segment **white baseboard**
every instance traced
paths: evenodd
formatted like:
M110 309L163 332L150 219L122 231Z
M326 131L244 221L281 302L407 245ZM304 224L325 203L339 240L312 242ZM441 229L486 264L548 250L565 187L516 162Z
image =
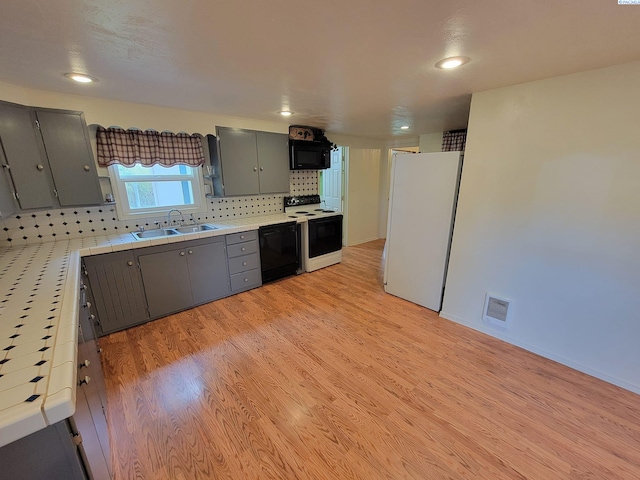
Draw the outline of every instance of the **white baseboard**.
M369 242L380 239L377 237L373 237L366 239L358 240L349 244L348 246L353 246Z
M454 322L501 340L548 359L552 360L576 370L640 395L640 386L620 379L564 357L510 337L505 332L471 323L454 315L441 311L440 317Z

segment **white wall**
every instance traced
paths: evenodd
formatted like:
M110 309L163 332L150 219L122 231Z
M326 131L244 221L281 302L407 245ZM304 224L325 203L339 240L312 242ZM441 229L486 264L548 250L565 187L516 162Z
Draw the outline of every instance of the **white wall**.
M349 180L348 221L348 245L354 245L378 239L379 235L379 199L380 175L381 149L369 149L356 148L350 149L349 158L349 171L348 176Z
M270 122L162 107L81 96L67 95L28 89L0 82L0 100L34 106L83 111L88 124L99 124L105 126L117 125L124 128L135 127L147 129L182 131L205 134L214 132L217 125L284 133L288 133L288 125L276 122ZM380 181L380 162L384 143L378 140L327 133L328 138L333 142L350 148L349 190L346 195L350 201L349 214L354 222L347 222L347 234L350 244L360 243L378 238L379 227Z
M640 61L628 64L473 94L459 202L443 308L441 315L640 393L640 114ZM481 317L485 291L513 300L512 323L507 331L483 323Z
M0 82L0 100L41 107L84 111L86 124L99 124L106 127L116 125L125 128L135 127L143 129L169 130L177 132L198 133L204 134L215 133L216 125L268 131L279 133L288 133L288 126L282 123L261 121L228 116L141 104L117 101L83 96L67 95L28 89Z
M374 240L379 238L380 174L380 166L384 143L378 140L366 138L327 133L327 137L336 144L349 147L347 178L348 189L346 203L346 228L347 232L346 239L349 246Z
M440 152L442 147L443 132L435 132L437 133L421 134L419 140L419 149L420 153L425 153Z

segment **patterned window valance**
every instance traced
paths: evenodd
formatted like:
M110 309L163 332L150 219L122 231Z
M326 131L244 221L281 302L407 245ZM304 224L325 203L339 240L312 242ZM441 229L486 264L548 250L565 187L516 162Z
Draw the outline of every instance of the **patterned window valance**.
M116 127L105 128L99 125L96 132L98 162L100 166L108 166L116 164L131 166L137 163L148 166L159 164L166 166L181 164L193 166L201 166L205 161L202 143L202 137L198 134L189 135L185 133L161 132L150 130L145 131L133 129L126 130Z
M445 152L448 151L465 151L467 129L463 130L459 130L444 132L443 135L442 146L441 151Z

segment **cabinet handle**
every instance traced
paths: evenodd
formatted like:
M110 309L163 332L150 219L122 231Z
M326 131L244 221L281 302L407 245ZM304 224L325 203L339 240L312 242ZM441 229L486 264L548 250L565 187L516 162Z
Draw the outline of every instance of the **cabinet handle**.
M80 289L81 290L86 290L87 286L82 283L81 282Z
M127 264L129 266L133 266L133 261L128 261Z
M91 314L89 317L89 319L93 321L96 318L94 314Z
M248 278L244 278L244 282L248 282Z
M188 254L192 254L193 253L191 249L190 251L189 249Z
M90 302L86 302L85 307L87 308L91 308L92 304Z
M242 263L243 266L247 266L247 262L246 261Z
M253 171L256 172L257 172L258 168L257 170L257 167L253 167Z
M80 386L84 384L88 384L91 380L92 379L88 376L86 376L78 382L79 387Z
M183 251L181 251L180 254L180 256L185 256L185 252Z
M260 167L260 170L261 172L265 170L264 169L263 167Z
M245 247L241 247L241 251L245 251L247 249Z
M79 364L79 368L88 368L90 366L90 362L87 358L85 361Z
M90 167L88 165L84 165L83 168L83 169L85 172L89 172L90 171Z
M41 164L39 164L36 166L37 170L42 171L44 170L44 166Z
M240 239L244 239L245 237L246 236L242 235L241 234Z

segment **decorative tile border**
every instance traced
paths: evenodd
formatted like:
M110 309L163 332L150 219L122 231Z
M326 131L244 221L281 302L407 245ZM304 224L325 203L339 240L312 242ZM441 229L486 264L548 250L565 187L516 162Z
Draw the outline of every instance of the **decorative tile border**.
M74 239L132 231L141 226L154 228L154 222L166 223L166 216L123 221L118 219L114 206L105 205L96 207L84 207L21 212L0 222L0 246L9 246L33 244L63 239ZM199 221L203 222L281 213L283 212L283 198L285 194L232 197L208 199L208 213L195 216ZM305 195L318 194L318 171L290 171L290 195Z

